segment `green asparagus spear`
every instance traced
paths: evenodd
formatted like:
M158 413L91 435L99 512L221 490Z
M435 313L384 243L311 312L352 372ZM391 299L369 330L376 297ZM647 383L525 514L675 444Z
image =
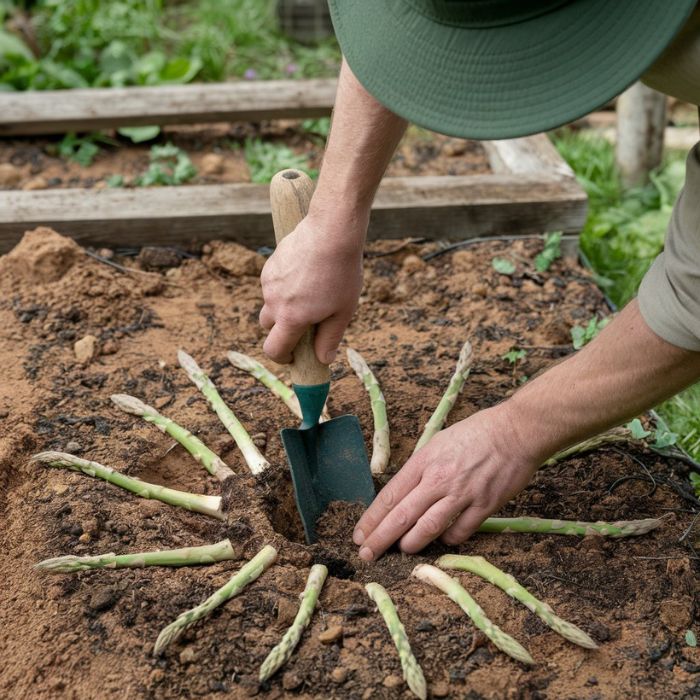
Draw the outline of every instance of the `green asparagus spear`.
M210 405L234 440L241 451L248 466L254 475L259 475L271 466L259 451L246 430L229 407L224 402L213 383L191 356L181 350L178 353L178 361L193 382L206 398Z
M385 399L378 382L364 358L355 350L347 348L347 356L349 363L369 393L374 423L373 449L370 466L372 474L376 475L383 474L388 466L390 454L390 444L389 429Z
M413 571L414 576L435 586L448 595L472 620L476 626L485 633L497 647L513 658L527 664L534 664L534 661L527 650L514 639L503 631L489 620L482 609L457 580L451 577L436 567L425 564L420 564Z
M537 599L512 576L499 569L480 556L445 555L439 558L436 563L440 568L453 569L471 572L481 577L500 588L511 597L521 602L544 621L548 626L568 640L584 648L593 649L597 648L595 641L581 629L557 616L549 605Z
M148 483L126 475L109 467L65 453L50 451L35 454L30 461L37 463L41 463L52 467L68 469L81 472L89 476L102 479L144 498L153 499L189 510L209 515L223 521L225 516L221 508L221 498L217 496L200 495L176 490L158 485Z
M386 589L379 584L373 582L366 585L365 588L370 598L374 601L388 628L399 655L404 679L412 692L422 700L427 699L427 687L423 672L411 649L410 644L403 625L400 620L393 602Z
M277 556L277 549L267 544L259 553L248 562L222 587L202 603L194 608L181 614L170 624L161 631L154 646L154 655L159 655L187 629L197 621L208 615L217 607L238 594L250 583L258 578L275 560Z
M592 534L617 538L642 535L660 526L662 520L655 519L609 522L589 522L546 519L531 517L509 518L500 518L492 517L485 520L479 528L479 532L499 533L504 532L540 533L584 536Z
M149 566L187 566L213 563L232 559L236 557L230 540L226 539L214 544L194 547L129 554L119 554L109 553L93 556L74 556L70 555L47 559L36 564L35 568L45 570L52 573L68 573L96 569L139 568Z
M327 567L321 564L316 564L311 568L298 612L293 622L277 645L273 648L260 667L259 680L264 682L274 675L291 657L305 629L310 622L320 593L328 573Z
M414 453L427 444L432 437L443 428L448 415L452 408L470 372L472 361L472 347L468 340L461 349L455 371L444 394L435 410L426 425L423 432L418 441L414 450Z
M111 396L112 402L122 410L128 413L139 416L158 427L161 431L169 435L184 447L194 458L197 462L201 463L210 474L223 482L235 473L224 463L222 459L211 450L198 438L189 431L172 420L160 414L156 409L134 397L124 394L116 394Z

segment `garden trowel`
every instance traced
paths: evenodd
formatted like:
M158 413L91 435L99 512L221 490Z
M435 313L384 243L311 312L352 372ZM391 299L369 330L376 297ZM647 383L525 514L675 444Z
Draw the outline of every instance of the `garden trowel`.
M356 416L347 415L318 423L330 389L330 367L319 362L314 351L314 328L310 327L301 338L293 352L291 371L293 387L300 404L303 418L301 426L297 429L288 428L281 431L281 437L287 455L293 482L297 507L304 527L306 541L310 544L316 541L316 522L330 501L338 500L370 504L375 494L369 463L359 422ZM271 181L270 190L272 216L277 244L294 229L306 215L313 190L311 178L299 171L290 169L277 173Z

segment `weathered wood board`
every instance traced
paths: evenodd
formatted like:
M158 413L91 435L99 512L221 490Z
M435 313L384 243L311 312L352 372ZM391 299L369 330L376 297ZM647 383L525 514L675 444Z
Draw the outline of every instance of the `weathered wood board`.
M334 102L337 81L333 79L240 81L235 82L151 87L95 88L52 91L0 92L0 136L32 135L91 131L122 126L182 124L230 121L257 121L268 119L318 117L330 114Z

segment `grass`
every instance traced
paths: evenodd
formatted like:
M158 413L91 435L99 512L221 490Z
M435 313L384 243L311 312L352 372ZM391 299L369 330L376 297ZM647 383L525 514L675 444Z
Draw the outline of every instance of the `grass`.
M51 89L99 86L147 85L234 79L334 76L341 60L337 42L332 38L311 46L302 45L282 35L277 28L274 0L186 0L178 3L159 0L38 0L32 4L31 19L40 52L37 59L27 45L2 27L27 3L0 0L0 90Z
M555 134L553 140L560 153L570 164L589 197L589 214L580 239L581 249L592 265L598 282L613 303L621 307L634 297L641 280L653 260L662 249L666 229L674 202L683 184L685 169L685 153L669 152L661 168L651 176L650 185L626 190L622 185L615 165L613 146L601 137L585 133L563 130ZM658 406L657 411L679 437L678 443L694 458L700 460L700 383Z

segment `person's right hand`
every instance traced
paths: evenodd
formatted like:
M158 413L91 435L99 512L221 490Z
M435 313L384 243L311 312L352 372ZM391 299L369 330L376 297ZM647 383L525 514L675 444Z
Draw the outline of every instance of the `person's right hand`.
M270 332L263 346L264 352L273 360L281 364L291 362L293 349L307 328L316 324L315 353L321 363L330 364L334 358L339 344L356 308L362 285L362 252L368 217L350 217L340 225L320 224L310 213L294 231L282 240L264 266L261 276L264 304L260 314L260 324Z

